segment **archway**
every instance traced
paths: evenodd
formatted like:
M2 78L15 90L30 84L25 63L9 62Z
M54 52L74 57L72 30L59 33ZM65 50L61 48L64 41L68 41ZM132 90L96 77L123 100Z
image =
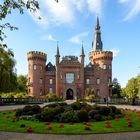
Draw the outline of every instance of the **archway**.
M69 88L66 92L66 99L69 100L73 100L73 90Z

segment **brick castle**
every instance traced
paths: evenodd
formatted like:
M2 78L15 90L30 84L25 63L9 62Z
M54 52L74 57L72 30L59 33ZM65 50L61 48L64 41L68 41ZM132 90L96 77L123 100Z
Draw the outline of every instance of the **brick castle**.
M78 57L74 56L63 56L61 61L60 58L59 48L57 45L57 51L55 56L56 60L56 65L54 66L50 61L46 66L47 57L48 56L44 53L36 51L32 51L28 52L27 57L28 55L28 84L29 82L28 92L30 96L35 96L37 97L45 95L48 93L56 94L57 96L62 97L65 99L79 99L83 98L86 89L87 90L88 89L93 90L97 98L102 98L111 96L112 71L112 65L113 53L110 51L104 51L103 48L103 44L101 38L101 34L99 20L97 16L97 21L95 29L94 38L94 39L92 43L92 49L90 53L89 54L89 60L90 60L89 64L85 66L84 59L85 57L83 45L80 56L80 60L78 60Z

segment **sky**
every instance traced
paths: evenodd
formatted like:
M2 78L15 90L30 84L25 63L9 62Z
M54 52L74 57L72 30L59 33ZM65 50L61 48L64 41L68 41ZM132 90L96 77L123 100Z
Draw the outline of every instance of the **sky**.
M20 29L16 31L5 31L8 37L5 40L9 48L10 48L14 51L15 55L17 73L18 75L22 74L24 75L28 73L27 52L32 51L41 51L47 54L47 64L50 60L55 66L55 58L57 43L59 40L59 48L61 57L67 55L74 55L79 56L81 51L82 41L86 57L85 58L85 63L88 64L89 62L88 55L91 50L92 52L92 44L96 22L97 15L99 17L101 29L103 46L103 50L113 51L114 55L113 62L113 73L112 78L116 77L123 88L127 84L128 80L133 77L138 75L140 72L140 61L139 63L140 57L140 0L59 0L59 3L57 3L53 0L39 0L40 8L36 13L32 13L26 9L23 15L20 15L17 10L12 12L12 14L7 16L3 22L9 22ZM41 20L37 19L41 16Z

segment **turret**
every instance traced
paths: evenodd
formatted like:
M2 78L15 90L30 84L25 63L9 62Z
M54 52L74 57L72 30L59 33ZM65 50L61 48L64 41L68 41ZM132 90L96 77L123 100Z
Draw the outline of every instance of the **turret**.
M57 41L57 51L55 56L56 58L56 94L59 98L60 91L59 86L60 72L59 66L60 60L60 56L58 43Z
M94 40L92 44L93 51L102 51L103 45L101 38L101 33L100 28L99 19L97 16L97 21L94 34Z
M60 60L60 56L58 43L57 41L57 51L55 56L56 58L56 66L59 64Z
M80 56L80 61L83 66L84 66L84 60L85 56L84 52L83 43L82 44L82 48Z
M28 61L28 92L29 96L34 96L38 97L39 96L43 96L45 93L45 70L47 55L44 53L36 51L32 51L27 53Z
M97 22L96 24L94 36L94 40L92 46L92 50L89 54L89 58L91 62L94 66L95 74L96 87L95 90L96 90L95 92L98 97L102 98L111 96L111 85L110 87L112 80L112 65L113 53L110 51L103 51L103 44L101 38L101 33L100 28L99 19L97 16Z

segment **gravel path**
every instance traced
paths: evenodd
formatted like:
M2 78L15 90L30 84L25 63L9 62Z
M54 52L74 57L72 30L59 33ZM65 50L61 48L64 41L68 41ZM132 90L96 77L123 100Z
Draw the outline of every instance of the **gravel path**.
M133 132L119 133L103 134L84 135L60 135L44 134L36 134L20 133L3 132L0 132L0 140L140 140L140 132Z

